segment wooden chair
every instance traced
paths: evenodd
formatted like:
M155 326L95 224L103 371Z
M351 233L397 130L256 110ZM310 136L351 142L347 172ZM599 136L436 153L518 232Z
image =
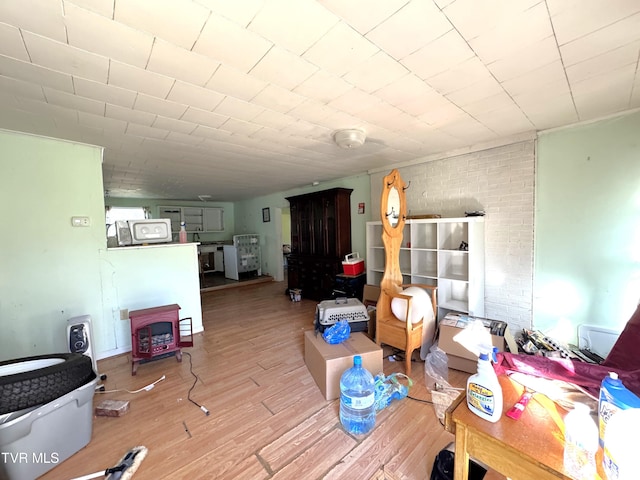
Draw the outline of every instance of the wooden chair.
M411 371L411 357L414 350L422 345L424 319L416 323L411 323L412 297L401 292L410 285L402 285L402 275L399 262L399 254L403 236L403 230L406 218L406 198L405 194L406 186L396 168L391 173L383 178L383 183L380 208L383 229L382 238L385 249L385 270L380 285L381 290L376 309L376 342L380 345L385 344L405 351L405 371L408 376ZM393 313L391 307L391 301L395 298L400 298L407 302L406 319L398 319ZM437 317L436 287L424 285L411 285L423 288L429 291L435 319Z
M431 302L433 317L428 316L426 320L433 320L437 318L437 287L428 285L416 284L399 285L399 291L388 290L385 292L386 296L392 300L398 298L407 302L406 314L406 318L402 319L398 318L391 311L391 314L381 315L378 309L376 320L376 342L380 345L385 344L399 349L405 351L405 371L408 376L411 374L411 360L414 350L421 348L423 341L423 330L425 327L425 316L418 323L412 323L413 297L401 292L408 287L417 287L422 288L428 291Z

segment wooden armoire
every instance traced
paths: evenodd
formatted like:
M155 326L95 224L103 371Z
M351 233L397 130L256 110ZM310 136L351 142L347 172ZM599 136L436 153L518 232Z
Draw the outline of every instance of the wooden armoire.
M288 289L301 289L302 297L320 301L330 299L334 286L336 275L342 272L342 261L347 254L351 253L351 221L350 198L352 189L334 188L327 190L289 197L291 221L291 253L288 257Z

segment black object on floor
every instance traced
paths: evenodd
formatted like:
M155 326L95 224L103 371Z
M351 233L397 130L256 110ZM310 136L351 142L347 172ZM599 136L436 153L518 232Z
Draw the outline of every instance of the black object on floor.
M438 453L435 458L433 468L431 473L430 480L453 480L454 476L454 467L455 453L445 448ZM486 473L486 469L476 463L470 458L469 465L469 480L482 480Z

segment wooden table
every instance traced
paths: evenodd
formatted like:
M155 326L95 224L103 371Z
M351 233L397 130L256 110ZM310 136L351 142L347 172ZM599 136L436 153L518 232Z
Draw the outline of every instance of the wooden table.
M455 434L455 461L454 480L468 480L469 456L513 480L524 480L571 479L563 468L564 432L564 417L567 412L543 395L535 394L518 421L503 415L497 423L488 422L471 412L466 403L466 396L464 391L449 408L445 416L445 426L448 431ZM518 400L524 388L505 376L500 376L499 380L502 386L504 402L503 413L509 410ZM601 450L596 459L599 475L596 479L607 478L601 473Z

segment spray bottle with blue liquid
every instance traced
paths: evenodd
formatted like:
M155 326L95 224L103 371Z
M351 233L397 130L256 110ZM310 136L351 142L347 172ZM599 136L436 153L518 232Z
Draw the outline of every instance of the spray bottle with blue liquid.
M500 383L491 362L497 362L497 348L481 345L478 361L477 373L469 377L467 381L467 404L469 409L478 416L493 423L497 422L501 418L503 407L503 396Z

